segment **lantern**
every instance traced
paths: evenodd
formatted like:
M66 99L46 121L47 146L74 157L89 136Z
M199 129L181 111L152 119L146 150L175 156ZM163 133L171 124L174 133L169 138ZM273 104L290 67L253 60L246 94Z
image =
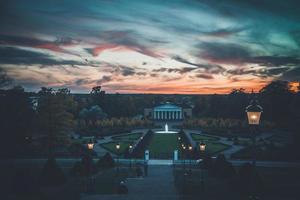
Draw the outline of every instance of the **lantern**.
M90 139L91 140L87 143L87 147L90 151L91 150L94 148L94 144L92 140Z
M204 152L206 147L206 144L202 142L199 144L199 148L201 152Z
M257 100L252 100L248 106L246 107L246 111L248 120L248 124L251 125L259 125L260 121L261 114L263 109L262 108L258 103Z
M121 149L120 148L120 144L118 142L115 147L116 147L117 150Z

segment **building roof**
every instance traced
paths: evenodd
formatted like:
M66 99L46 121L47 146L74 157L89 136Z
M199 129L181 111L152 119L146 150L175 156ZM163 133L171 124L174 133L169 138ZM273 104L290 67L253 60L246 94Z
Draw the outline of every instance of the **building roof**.
M173 104L172 104L168 102L167 103L154 107L154 110L181 110L182 108Z

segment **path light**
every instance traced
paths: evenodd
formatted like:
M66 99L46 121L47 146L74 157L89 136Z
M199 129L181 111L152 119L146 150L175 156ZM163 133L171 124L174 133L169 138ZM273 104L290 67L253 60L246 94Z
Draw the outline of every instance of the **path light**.
M90 139L88 143L87 142L87 147L89 150L93 150L94 146L94 142Z
M199 148L201 152L204 152L206 148L206 144L203 142L202 141L199 145Z
M118 150L120 149L120 143L117 143L115 147L116 147L117 151Z
M115 147L117 151L117 176L119 176L119 153L120 147L120 143L117 143L115 146Z
M130 150L131 148L132 150L133 146L130 142L129 147Z
M188 148L190 150L190 152L193 148L190 144Z

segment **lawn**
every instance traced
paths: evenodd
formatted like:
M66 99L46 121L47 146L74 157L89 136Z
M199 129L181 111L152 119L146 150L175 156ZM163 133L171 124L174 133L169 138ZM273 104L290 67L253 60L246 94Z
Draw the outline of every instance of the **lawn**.
M113 140L124 141L134 141L139 139L142 135L142 133L132 133L130 134L126 134L118 136L116 136L112 137Z
M231 147L230 146L230 145L225 144L221 143L213 142L206 142L206 152L210 154L210 155L214 155L215 154L223 151Z
M179 149L179 146L177 138L177 134L154 134L152 138L148 147L148 149L150 152L150 159L151 157L158 158L172 158L174 150Z
M111 152L115 154L123 154L125 151L128 146L129 148L129 146L131 142L129 141L118 141L120 142L114 141L116 142L110 142L102 144L100 144L101 146L102 147ZM120 145L120 149L117 153L116 147L116 144L119 143Z
M199 134L193 133L191 133L191 136L194 141L218 141L219 139L218 137L206 135Z

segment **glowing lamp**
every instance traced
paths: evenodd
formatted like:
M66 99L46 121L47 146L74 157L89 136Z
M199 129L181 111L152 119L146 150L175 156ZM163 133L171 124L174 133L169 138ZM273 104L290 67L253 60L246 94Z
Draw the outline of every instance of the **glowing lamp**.
M206 144L202 142L199 144L199 148L201 152L204 152L206 148Z
M87 147L89 150L93 150L94 146L94 144L92 140L90 139L91 140L87 143Z
M115 147L116 147L117 150L121 149L120 148L120 144L118 142Z
M252 100L248 106L246 107L246 111L248 120L248 124L251 125L259 125L260 121L261 114L263 111L262 107L258 104L257 100Z
M190 144L188 148L191 152L192 149L192 146Z

